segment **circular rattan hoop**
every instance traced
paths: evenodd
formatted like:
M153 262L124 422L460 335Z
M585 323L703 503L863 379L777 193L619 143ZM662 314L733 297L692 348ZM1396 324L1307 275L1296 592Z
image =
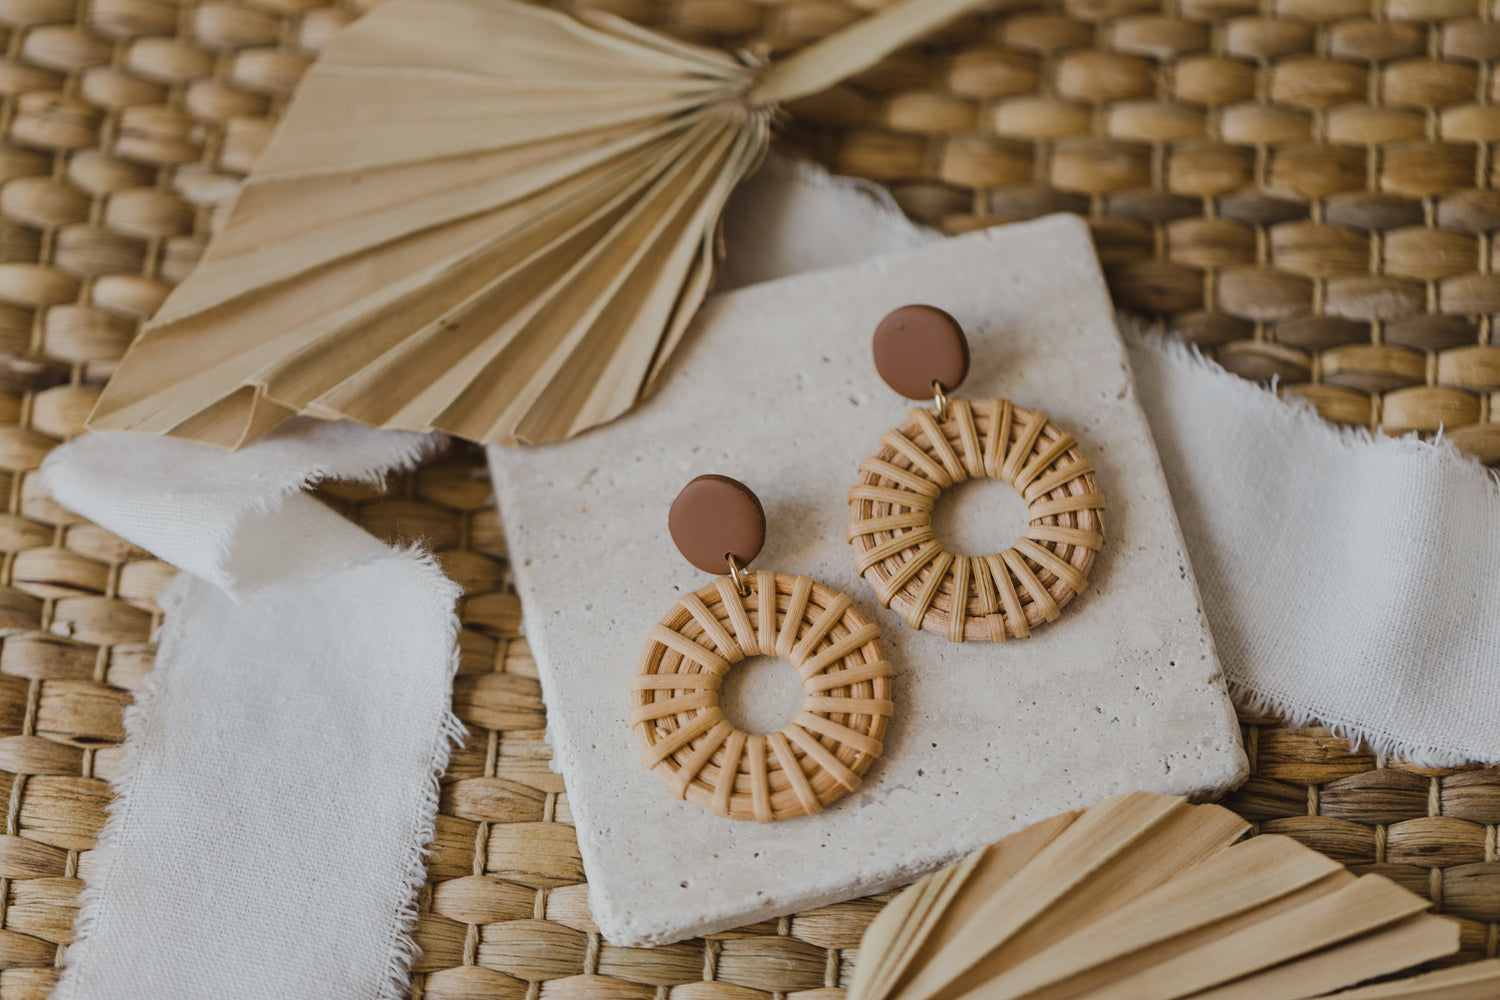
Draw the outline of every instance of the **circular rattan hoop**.
M822 811L823 807L858 787L865 772L882 751L882 742L891 710L891 667L878 644L879 627L864 620L849 598L802 576L757 572L743 598L727 575L679 601L651 632L631 684L631 722L646 763L677 795L729 818L765 822ZM720 682L734 664L754 655L776 656L797 668L805 696L797 716L777 733L747 734L728 723L719 706Z
M851 519L848 536L858 553L857 570L875 590L880 603L901 612L910 627L944 635L951 641L1003 641L1007 636L1024 637L1041 624L1055 620L1068 602L1088 585L1088 574L1104 538L1104 498L1098 491L1091 463L1081 455L1072 436L1059 429L1044 414L998 399L975 400L953 399L948 419L940 422L932 409L913 409L906 423L882 436L879 450L860 464L860 482L850 491ZM1024 536L1003 552L982 557L946 553L934 534L930 515L941 492L960 481L986 476L1012 485L1028 504L1029 526Z

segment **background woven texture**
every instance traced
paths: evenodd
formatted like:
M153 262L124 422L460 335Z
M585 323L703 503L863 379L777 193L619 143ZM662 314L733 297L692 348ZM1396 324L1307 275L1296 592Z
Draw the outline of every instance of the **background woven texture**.
M1500 459L1500 427L1493 419L1500 365L1488 313L1500 310L1500 275L1490 274L1490 227L1500 227L1500 192L1491 191L1492 140L1500 140L1491 57L1500 57L1500 23L1471 0L1034 0L1003 5L801 107L786 137L840 170L884 181L912 215L952 231L1068 208L1089 215L1119 302L1163 314L1232 369L1310 398L1331 418L1397 430L1437 428L1489 462ZM0 481L0 802L0 1000L47 996L67 942L120 755L121 711L152 664L153 596L171 569L48 500L32 475L49 449L75 433L139 323L188 270L313 53L357 8L308 0L178 3L162 0L0 0ZM543 708L480 452L462 446L379 494L333 486L326 499L384 538L426 538L467 593L456 709L471 731L448 772L423 909L418 996L569 1000L838 1000L876 901L857 901L651 952L607 946L593 930L564 788L547 766ZM1287 833L1362 870L1381 869L1464 921L1464 959L1496 955L1500 937L1500 770L1421 771L1359 753L1326 733L1243 719L1255 777L1228 802L1267 832ZM614 10L691 38L785 50L860 15L839 0L615 0Z

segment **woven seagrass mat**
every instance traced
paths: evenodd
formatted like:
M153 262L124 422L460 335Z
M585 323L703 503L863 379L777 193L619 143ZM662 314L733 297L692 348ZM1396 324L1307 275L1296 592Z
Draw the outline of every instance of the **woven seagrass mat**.
M1490 107L1500 28L1473 0L1054 0L1006 4L802 107L785 141L811 150L837 169L884 181L911 214L953 231L1067 208L1089 214L1119 302L1164 314L1233 370L1313 399L1328 417L1399 430L1437 428L1490 462L1500 459L1500 425L1492 420L1500 366L1488 312L1500 309L1500 276L1490 274L1490 226L1500 226L1500 194L1489 190L1500 107ZM50 502L32 474L51 447L74 434L137 327L190 266L313 52L356 8L307 0L0 0L0 488L0 796L0 1000L45 997L67 942L120 755L122 710L152 664L156 592L171 568ZM859 936L880 902L857 901L651 952L607 946L592 929L565 789L547 765L543 708L480 452L461 446L380 494L336 485L327 499L383 538L425 538L467 592L455 708L471 732L448 771L422 915L419 996L571 1000L836 1000L850 976ZM1500 941L1500 770L1421 771L1359 753L1326 733L1243 719L1255 777L1228 802L1267 832L1284 832L1363 870L1383 870L1464 921L1464 960L1495 955ZM612 9L694 39L788 49L859 16L838 0L615 0Z

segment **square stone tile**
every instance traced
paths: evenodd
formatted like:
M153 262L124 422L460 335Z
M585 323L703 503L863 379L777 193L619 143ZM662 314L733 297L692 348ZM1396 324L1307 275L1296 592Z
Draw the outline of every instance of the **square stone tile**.
M1247 766L1192 574L1085 223L1058 216L968 235L845 268L804 274L719 295L706 305L655 396L615 423L556 446L491 450L502 517L549 715L550 735L578 830L595 919L608 940L622 945L667 942L892 887L1044 817L1135 788L1203 797L1241 782ZM648 631L682 595L710 582L676 553L665 526L670 501L691 477L710 471L749 483L767 508L770 540L754 567L810 576L850 595L866 617L881 624L884 648L895 669L896 712L884 748L861 787L820 814L764 825L721 819L672 795L643 765L627 722L630 680ZM909 302L928 302L952 312L971 333L973 363L963 396L1001 396L1044 411L1079 440L1108 499L1107 538L1087 590L1030 640L960 645L908 629L855 574L845 496L882 432L903 422L909 405L878 380L869 353L869 334L886 311ZM959 487L937 521L960 544L1005 548L1024 526L1002 483ZM749 708L775 717L781 675L755 667L762 688L748 692Z

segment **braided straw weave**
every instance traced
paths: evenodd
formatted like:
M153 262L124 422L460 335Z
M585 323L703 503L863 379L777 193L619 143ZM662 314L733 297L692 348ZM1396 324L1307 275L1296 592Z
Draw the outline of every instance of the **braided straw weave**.
M1500 346L1491 334L1500 294L1490 243L1500 217L1492 143L1500 139L1499 27L1490 2L1463 0L1000 0L991 16L953 28L943 44L903 53L850 86L794 109L821 125L805 141L840 171L885 182L907 212L950 233L1064 210L1088 216L1117 305L1161 316L1231 371L1255 380L1277 380L1283 394L1307 399L1328 419L1397 433L1437 431L1485 462L1500 462Z
M1500 35L1489 5L1449 0L1273 0L1122 4L1106 0L1004 4L803 107L791 138L842 170L883 178L910 213L953 230L1067 207L1088 213L1118 300L1168 313L1235 370L1313 397L1330 417L1430 427L1443 412L1452 438L1491 461L1499 457L1491 397L1500 387L1485 298L1455 309L1457 291L1491 294L1490 227L1500 225L1489 146L1443 130L1489 104ZM120 758L123 709L151 667L156 591L172 571L140 550L62 510L39 490L34 472L50 448L74 435L138 324L191 265L307 61L357 7L310 0L0 0L0 498L0 981L0 1000L43 1000L54 985ZM840 1000L879 900L855 900L664 948L637 950L604 944L592 922L566 794L543 739L545 716L480 452L462 449L376 491L333 486L323 498L380 537L425 540L466 592L454 708L471 733L449 763L422 902L414 996L438 1000ZM1242 717L1253 778L1225 802L1265 832L1287 834L1362 871L1376 870L1425 895L1463 926L1462 961L1500 953L1500 769L1423 770L1354 750L1326 732ZM712 42L791 48L860 16L841 0L611 0L611 9L679 35ZM1329 110L1300 111L1288 86L1306 62L1370 85ZM1423 262L1459 269L1447 279L1405 276ZM1352 137L1326 128L1341 118L1363 129ZM1347 312L1396 311L1373 322Z
M1007 636L1026 637L1032 628L1057 619L1062 608L1087 586L1087 576L1103 540L1105 498L1098 491L1091 464L1079 453L1074 438L1060 430L1040 411L1028 410L1001 399L971 400L957 398L945 420L929 409L913 409L906 424L881 436L881 449L860 464L860 482L850 490L851 523L847 532L858 553L857 571L875 588L879 602L904 614L908 626L940 634L955 642L972 639L1002 642ZM932 510L943 490L972 477L997 479L1012 486L1028 504L1028 532L1003 553L977 557L946 553L932 532Z
M894 671L879 647L879 627L866 621L847 598L807 578L760 571L743 599L729 576L681 599L651 632L632 682L632 723L645 761L676 794L724 816L761 822L821 812L823 806L858 788L863 774L880 754L887 722L893 710L890 679ZM719 706L719 684L734 664L754 655L778 656L796 668L805 695L797 716L777 733L748 735L729 724Z

